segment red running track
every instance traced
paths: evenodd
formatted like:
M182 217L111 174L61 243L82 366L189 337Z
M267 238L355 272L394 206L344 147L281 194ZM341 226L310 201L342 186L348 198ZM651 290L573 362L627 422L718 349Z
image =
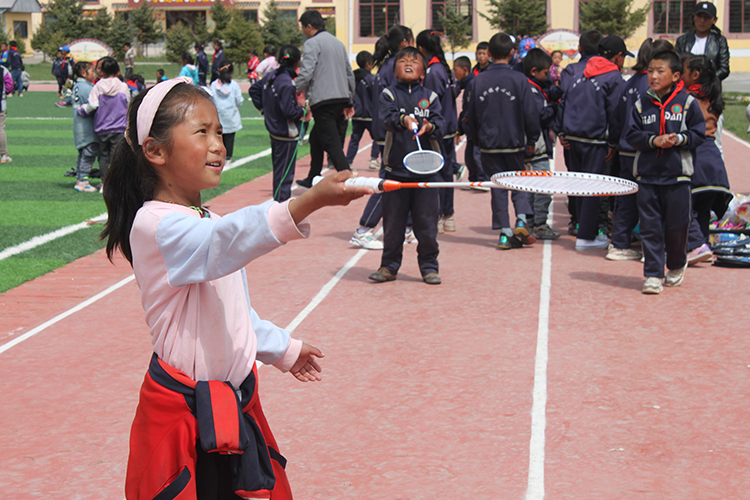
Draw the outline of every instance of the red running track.
M347 243L366 201L313 214L313 237L286 246L247 266L252 301L261 316L286 327L308 308L293 334L324 349L324 382L304 385L270 367L261 368L261 391L266 412L284 454L296 499L357 499L747 499L750 417L746 398L750 388L750 342L744 322L750 271L702 265L688 270L684 285L655 296L641 295L642 268L639 262L606 262L603 251L575 253L573 237L506 252L495 250L496 234L490 230L489 194L456 190L457 232L440 236L442 286L421 283L413 244L406 247L403 267L396 282L375 285L365 279L379 264L379 252L357 250ZM72 499L122 498L129 428L151 349L135 283L127 280L118 289L0 353L0 451L0 491L4 500L49 497ZM131 275L123 259L112 267L100 252L0 296L0 348ZM269 174L211 201L212 208L221 214L271 197ZM724 145L733 190L750 193L750 175L745 168L749 146L727 136ZM554 227L563 231L567 224L563 197L554 198ZM367 176L368 152L362 152L354 166ZM314 307L307 307L328 284L329 293Z

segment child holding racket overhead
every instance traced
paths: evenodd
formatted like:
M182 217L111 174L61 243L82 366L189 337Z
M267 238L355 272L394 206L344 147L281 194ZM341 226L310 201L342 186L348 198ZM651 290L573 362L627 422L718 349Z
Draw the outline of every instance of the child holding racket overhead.
M270 201L259 206L250 206L221 217L201 206L201 190L218 186L226 157L219 116L210 96L185 76L163 82L136 96L129 109L125 139L117 145L104 194L109 216L105 231L108 258L121 251L133 267L151 334L154 353L144 382L130 437L130 452L125 489L127 499L163 498L268 498L284 500L293 498L284 471L284 461L268 426L258 399L256 359L290 372L301 382L320 380L319 349L292 338L286 331L260 319L250 304L244 265L289 241L309 235L308 215L323 206L344 205L372 190L343 186L350 173L343 171L329 177L297 198L281 204Z
M645 282L642 290L643 294L660 294L664 286L676 287L682 284L687 263L687 240L691 217L691 202L690 179L694 169L694 150L705 141L706 125L701 109L695 98L686 93L680 80L682 67L678 56L672 51L663 51L654 55L648 67L649 90L636 101L625 130L625 139L637 151L632 171L639 187L637 199L641 228ZM665 254L668 273L664 274Z
M419 83L426 68L422 54L416 48L408 47L403 49L395 56L394 71L397 83L384 89L380 97L380 117L386 133L386 140L383 155L385 178L400 181L436 181L440 179L439 174L421 175L408 170L404 165L404 157L418 149L411 125L416 123L421 147L439 152L444 121L441 112L441 105L436 93L425 88ZM423 279L427 284L436 285L441 283L438 262L437 226L439 214L438 191L433 189L405 189L383 193L383 214L384 244L380 268L369 276L370 280L380 283L395 280L401 264L408 216L411 210L414 233L418 241L417 250L419 268Z

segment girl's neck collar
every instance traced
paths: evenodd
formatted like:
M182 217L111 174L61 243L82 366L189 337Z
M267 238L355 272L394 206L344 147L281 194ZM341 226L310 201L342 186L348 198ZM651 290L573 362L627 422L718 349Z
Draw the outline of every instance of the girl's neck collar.
M153 201L176 205L188 208L194 210L198 212L202 218L209 218L210 214L208 210L204 207L200 206L195 206L193 205L189 206L179 203L165 199L157 198L153 198L152 202Z

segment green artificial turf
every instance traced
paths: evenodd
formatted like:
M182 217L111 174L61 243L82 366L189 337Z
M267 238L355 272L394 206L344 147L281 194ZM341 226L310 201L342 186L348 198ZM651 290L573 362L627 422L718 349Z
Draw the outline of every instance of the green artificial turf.
M107 211L102 198L98 193L79 193L74 190L75 178L63 176L64 172L76 166L77 152L74 147L72 128L72 107L58 108L53 104L59 100L54 92L26 91L22 97L10 97L7 102L6 131L9 155L13 158L12 163L0 163L0 209L4 215L0 223L0 250L15 246L64 227L78 224ZM98 239L103 226L98 223L25 252L0 260L0 293L58 268L76 259L91 254L105 245ZM262 115L246 100L240 109L244 128L236 134L234 161L270 148L269 137L262 120L254 119ZM225 172L218 187L203 193L204 203L232 188L271 171L271 157L267 156ZM299 156L307 154L308 149L307 145L300 150ZM154 71L158 66L142 65ZM99 181L92 178L92 185Z

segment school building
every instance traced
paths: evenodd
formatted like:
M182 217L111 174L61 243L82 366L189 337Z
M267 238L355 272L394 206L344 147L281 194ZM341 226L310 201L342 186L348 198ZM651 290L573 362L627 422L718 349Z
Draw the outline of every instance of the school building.
M442 30L439 15L448 4L458 8L470 21L472 26L471 45L461 53L472 57L476 43L488 39L496 32L479 12L488 13L489 2L485 0L309 0L277 1L280 9L291 18L297 19L305 10L317 9L326 17L334 16L336 20L336 34L353 55L362 50L372 51L376 40L392 25L401 24L411 27L415 34L424 29ZM717 24L728 40L731 58L730 64L733 72L750 72L750 0L715 0L718 19ZM691 26L694 0L653 0L647 21L626 43L631 51L637 50L643 40L648 37L675 39ZM210 21L211 0L88 0L85 8L93 14L95 10L106 7L111 14L125 13L138 7L144 1L151 1L157 17L166 29L179 21L188 23L197 16L204 16ZM31 36L42 19L43 13L32 12L37 0L0 0L0 15L7 33L25 38ZM579 31L579 5L583 0L545 0L548 29ZM248 1L236 0L222 0L226 6L242 10L248 18L263 23L262 13L269 0ZM633 8L638 8L647 4L649 0L635 0ZM30 12L18 12L13 10L14 5L25 9ZM42 0L42 11L47 0Z

